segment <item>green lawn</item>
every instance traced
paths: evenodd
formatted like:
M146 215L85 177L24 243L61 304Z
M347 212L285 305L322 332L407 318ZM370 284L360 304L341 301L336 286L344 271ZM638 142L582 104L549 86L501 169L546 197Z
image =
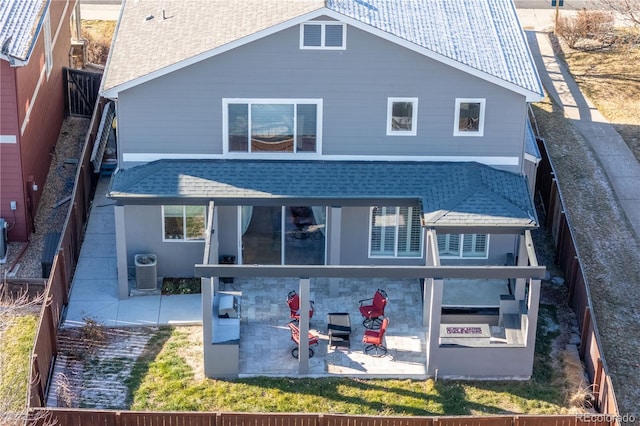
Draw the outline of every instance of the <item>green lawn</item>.
M534 378L526 382L458 381L368 380L345 378L301 379L279 378L258 378L230 380L197 379L190 362L182 356L188 347L193 345L183 328L161 327L148 344L144 355L138 359L128 382L131 410L191 411L282 412L317 412L368 415L406 415L411 416L496 414L514 412L536 414L559 414L569 412L563 401L560 373L550 367L551 341L558 333L548 330L542 318L538 338L539 353L536 357ZM543 304L541 318L548 317L553 321L555 314L555 307Z
M0 411L5 410L13 412L22 412L25 408L27 392L27 384L29 380L29 363L37 326L38 317L33 315L25 315L12 318L10 323L0 337L0 381Z

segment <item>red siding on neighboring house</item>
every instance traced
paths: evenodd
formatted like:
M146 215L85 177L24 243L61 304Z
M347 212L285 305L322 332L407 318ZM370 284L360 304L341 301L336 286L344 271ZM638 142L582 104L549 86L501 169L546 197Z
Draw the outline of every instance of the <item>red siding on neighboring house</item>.
M11 68L8 62L0 60L0 136L5 142L14 137L15 143L0 143L0 217L4 218L10 227L9 238L13 240L25 240L27 236L23 186L22 181L22 171L19 148L20 134L17 112L15 77L16 68ZM17 210L13 212L10 208L10 201L16 201Z
M75 1L58 1L50 2L51 32L53 56L53 67L47 79L45 67L44 30L39 36L27 65L14 70L15 74L19 144L19 155L21 167L21 186L23 194L17 213L23 217L23 221L13 228L10 239L25 241L31 231L41 194L44 187L50 164L64 116L64 92L62 74L62 68L69 65L70 39L70 17ZM26 185L32 177L37 186L37 191L32 191L32 185ZM1 211L5 211L4 204Z

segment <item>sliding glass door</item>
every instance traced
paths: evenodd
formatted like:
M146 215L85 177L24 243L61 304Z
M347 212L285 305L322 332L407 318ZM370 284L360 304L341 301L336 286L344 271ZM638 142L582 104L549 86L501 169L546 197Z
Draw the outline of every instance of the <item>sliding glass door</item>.
M239 208L239 231L241 244L242 260L243 264L294 265L325 265L326 249L326 208L315 206L286 206L282 207L262 206L244 206Z

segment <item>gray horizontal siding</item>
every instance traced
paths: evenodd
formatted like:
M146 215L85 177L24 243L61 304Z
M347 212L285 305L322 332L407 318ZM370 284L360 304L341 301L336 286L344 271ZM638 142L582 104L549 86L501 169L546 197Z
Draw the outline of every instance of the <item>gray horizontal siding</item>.
M127 264L133 267L135 254L142 253L152 253L157 255L157 272L159 277L193 277L195 272L194 265L202 262L204 253L204 242L162 242L162 214L160 206L125 206L125 224L127 247Z
M354 28L347 28L347 49L343 51L299 50L299 30L296 26L120 93L118 106L121 153L163 153L222 154L222 98L323 98L323 155L423 155L446 156L522 156L524 135L525 107L524 97ZM387 97L419 97L418 136L386 136ZM486 98L485 137L453 137L455 99L457 98Z

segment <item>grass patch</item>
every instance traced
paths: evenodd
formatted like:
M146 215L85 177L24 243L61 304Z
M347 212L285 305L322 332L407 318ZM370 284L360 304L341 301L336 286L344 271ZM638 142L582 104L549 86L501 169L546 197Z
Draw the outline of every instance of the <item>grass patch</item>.
M369 380L342 378L301 379L263 377L231 380L200 379L184 355L194 344L182 328L161 327L151 339L144 353L138 360L127 383L130 396L130 410L189 411L280 412L321 412L360 415L397 415L410 416L503 414L507 413L556 414L568 412L559 389L555 389L554 378L547 373L553 334L541 326L539 349L545 351L537 361L533 380L509 382L488 381L466 382L461 381Z
M20 412L26 407L27 385L29 381L30 354L32 349L38 323L38 317L34 315L24 315L12 318L11 323L0 337L1 342L9 343L0 345L0 400L3 401L0 405L5 411Z

